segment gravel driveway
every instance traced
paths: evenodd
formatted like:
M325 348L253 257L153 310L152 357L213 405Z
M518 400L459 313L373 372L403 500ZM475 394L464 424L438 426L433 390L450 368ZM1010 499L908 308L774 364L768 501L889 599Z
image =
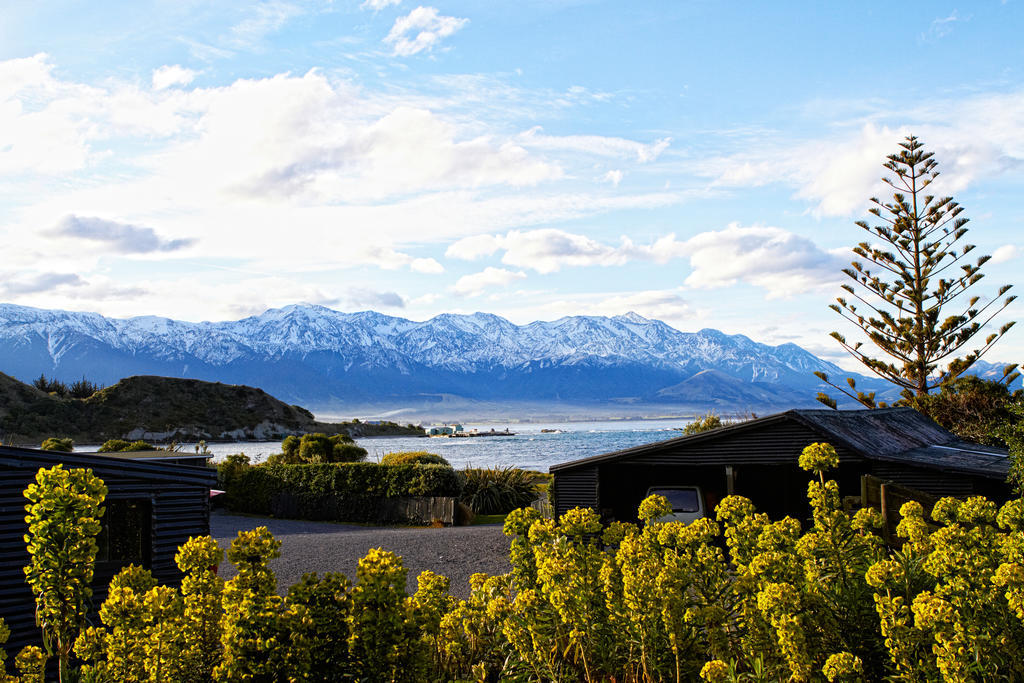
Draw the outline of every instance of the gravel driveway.
M510 540L503 535L500 525L434 528L369 527L323 522L287 520L230 514L215 510L210 517L211 534L225 550L240 531L265 526L282 542L281 557L269 563L277 577L278 591L282 595L307 572L341 571L354 582L358 560L372 548L380 547L400 555L408 572L407 590L410 594L416 590L416 576L426 568L451 578L451 595L466 599L469 592L468 579L474 573L502 574L510 570L508 559ZM225 560L220 566L219 574L226 579L235 575L235 567Z

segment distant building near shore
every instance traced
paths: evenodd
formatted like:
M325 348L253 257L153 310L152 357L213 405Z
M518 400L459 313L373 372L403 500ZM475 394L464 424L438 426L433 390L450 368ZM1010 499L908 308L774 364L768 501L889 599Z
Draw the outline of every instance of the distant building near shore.
M461 424L443 425L435 425L424 427L424 431L427 436L453 436L462 433L464 430Z

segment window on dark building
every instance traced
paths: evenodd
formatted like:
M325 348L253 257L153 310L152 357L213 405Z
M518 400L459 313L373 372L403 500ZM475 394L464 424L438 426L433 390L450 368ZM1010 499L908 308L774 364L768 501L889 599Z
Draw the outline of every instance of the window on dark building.
M127 499L108 499L104 505L106 510L102 520L102 528L98 538L97 571L101 573L104 569L115 572L122 567L132 564L149 567L151 563L151 547L152 501L145 498L131 498Z

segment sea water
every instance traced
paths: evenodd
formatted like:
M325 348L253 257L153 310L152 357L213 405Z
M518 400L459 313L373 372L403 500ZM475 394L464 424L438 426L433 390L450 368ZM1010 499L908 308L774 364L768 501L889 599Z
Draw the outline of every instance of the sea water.
M681 428L691 420L681 418L660 420L621 420L556 423L488 423L463 425L466 430L513 432L511 436L463 437L383 437L357 438L355 443L368 451L368 461L377 461L386 453L407 451L426 451L443 456L456 468L475 467L514 467L545 471L552 465L681 436ZM280 451L280 441L266 442L209 443L207 448L216 462L233 453L245 453L255 464ZM186 453L195 453L195 443L181 443L180 450ZM96 445L76 446L75 451L95 451Z

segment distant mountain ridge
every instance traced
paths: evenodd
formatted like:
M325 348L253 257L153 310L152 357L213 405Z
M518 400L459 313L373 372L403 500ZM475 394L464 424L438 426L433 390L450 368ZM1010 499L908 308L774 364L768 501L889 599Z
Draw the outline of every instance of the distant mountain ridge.
M611 317L575 316L518 326L495 314L442 314L421 323L374 312L343 313L317 305L292 305L236 321L191 323L150 316L114 320L94 313L78 313L0 304L0 369L28 382L41 374L71 382L84 376L106 385L129 375L161 375L257 386L275 396L319 410L371 405L383 408L448 400L616 405L672 405L699 408L758 408L815 405L814 394L824 386L812 374L820 370L837 379L851 374L793 344L771 346L711 329L688 333L633 313ZM858 384L870 389L886 385L869 378L858 378Z

